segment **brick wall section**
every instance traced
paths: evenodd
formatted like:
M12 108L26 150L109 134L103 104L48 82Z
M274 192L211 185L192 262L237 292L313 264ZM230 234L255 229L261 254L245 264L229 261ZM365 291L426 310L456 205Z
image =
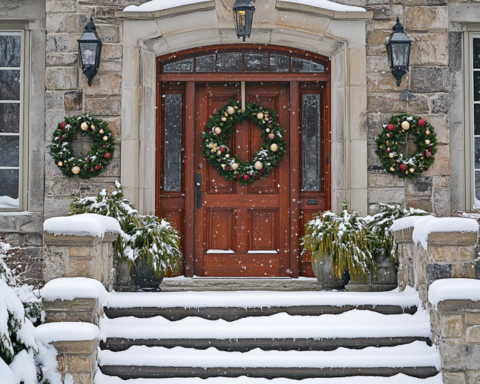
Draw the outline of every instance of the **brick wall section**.
M446 0L414 0L410 1L366 0L358 3L374 13L374 20L367 26L367 83L368 103L367 107L368 137L368 194L369 212L376 212L377 204L405 201L408 206L419 208L442 215L448 215L450 211L450 172L449 141L448 58L448 12ZM421 116L429 121L435 128L439 144L434 165L421 176L411 180L400 179L385 173L378 157L375 153L375 141L384 123L388 121L390 116L398 113L409 113ZM411 63L410 72L403 79L401 86L397 87L388 65L385 47L385 40L390 34L397 15L405 28L406 33L412 41ZM410 88L414 98L407 101L401 92Z
M121 101L122 67L123 52L121 43L122 39L121 23L115 17L115 12L122 10L129 5L137 5L147 0L46 0L47 11L46 26L47 33L46 52L46 117L45 138L48 146L51 142L52 133L65 116L71 116L86 112L92 113L108 122L117 144L112 162L107 169L98 177L87 180L65 178L53 161L50 155L46 153L45 184L45 218L64 215L68 212L72 197L82 197L95 194L100 188L113 186L113 182L120 177ZM82 72L78 54L78 41L91 15L94 19L98 34L103 43L99 73L94 79L93 84L90 88ZM83 149L84 154L89 147L89 143L76 143L75 149L78 155Z

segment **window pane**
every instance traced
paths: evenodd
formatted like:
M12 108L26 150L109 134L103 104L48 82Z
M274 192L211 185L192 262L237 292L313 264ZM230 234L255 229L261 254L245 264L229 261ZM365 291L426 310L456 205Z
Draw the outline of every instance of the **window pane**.
M215 59L215 54L211 54L211 55L202 56L196 58L196 71L199 72L215 72L215 63L216 57Z
M245 67L245 72L268 72L268 55L265 53L245 53L245 59L244 57Z
M242 53L225 53L223 54L217 54L217 70L220 72L242 72Z
M21 63L21 34L4 33L0 33L0 67L20 67Z
M20 103L0 103L0 133L18 133L20 124Z
M20 70L0 70L0 100L20 100Z
M320 191L321 161L321 138L320 99L320 94L303 94L302 116L303 128L302 134L303 142L303 149L302 153L303 161L303 190L308 191Z
M19 167L19 136L0 136L0 167L4 166L5 167Z
M480 69L480 38L474 38L473 41L473 68L478 69Z
M480 171L480 139L479 137L475 137L474 140L474 149L475 165L475 169L479 169Z
M182 94L167 94L165 97L165 140L164 151L165 155L164 168L164 191L181 191L182 169L182 161L183 157L182 144L183 110L182 105Z
M323 73L325 70L324 66L318 63L294 57L292 57L292 72L305 72L309 73L314 72L319 72Z
M480 72L474 72L473 77L474 75L474 101L480 101Z
M193 58L189 58L189 59L182 60L174 62L164 65L163 70L165 73L182 72L193 72Z
M271 54L270 57L270 72L288 72L289 70L289 58L288 56Z
M19 208L19 170L0 169L0 208Z
M89 43L83 42L81 43L80 44L80 48L82 59L82 64L85 65L94 66L96 57L97 45L96 43Z

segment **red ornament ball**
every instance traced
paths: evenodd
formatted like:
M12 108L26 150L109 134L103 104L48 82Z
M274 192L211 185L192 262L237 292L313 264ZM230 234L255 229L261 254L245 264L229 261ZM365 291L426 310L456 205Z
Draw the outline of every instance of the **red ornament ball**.
M60 128L63 130L65 130L65 128L67 124L66 122L62 122L60 125Z
M226 147L222 147L224 146L220 147L220 151L221 153L225 153L226 151Z
M432 153L430 151L426 151L425 154L426 157L431 157Z
M418 121L418 125L421 127L424 127L425 125L425 121L423 119L419 119Z
M59 142L63 142L63 136L61 136L58 138Z
M393 138L393 133L389 133L389 137L392 138Z
M89 158L88 157L87 162L90 162L92 160Z
M237 177L237 179L241 178L241 174L240 173Z
M263 167L260 171L261 173L265 173L265 169Z
M254 178L256 180L258 180L260 177L257 175L255 175Z
M249 176L248 175L244 175L243 178L246 182L247 181L249 180Z
M107 160L108 159L111 157L111 154L107 152L104 156Z
M400 164L400 165L399 167L402 172L406 172L405 171L407 168L408 167L404 164Z
M389 124L387 128L389 131L393 131L394 129L395 128L393 124Z
M98 165L94 168L97 170L99 170L101 166L99 165Z
M93 168L92 169L91 167L90 172L93 172Z

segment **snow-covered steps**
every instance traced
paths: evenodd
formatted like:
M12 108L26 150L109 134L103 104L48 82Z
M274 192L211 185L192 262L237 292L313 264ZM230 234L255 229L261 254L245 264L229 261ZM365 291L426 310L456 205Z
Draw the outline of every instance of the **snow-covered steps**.
M110 318L133 316L142 318L160 316L173 320L177 320L190 316L197 316L209 319L224 319L230 321L249 316L265 316L283 312L293 315L308 315L339 314L353 309L374 311L379 313L388 314L415 313L420 302L417 291L409 287L403 292L394 291L390 292L361 293L343 292L314 292L237 291L231 292L172 292L150 293L110 293L105 310L106 315Z
M100 325L103 349L121 351L135 345L157 346L171 348L177 346L189 348L206 349L212 346L220 350L244 352L256 348L267 350L333 350L339 347L362 348L369 346L391 346L411 343L417 340L429 342L431 337L430 320L426 310L419 310L415 315L403 314L386 316L372 311L351 310L337 315L309 316L292 316L286 313L280 313L270 316L248 317L230 322L223 320L208 320L198 317L190 317L177 321L171 321L162 317L146 318L142 319L130 317L112 319L103 318Z
M202 378L217 376L231 377L246 376L250 377L303 379L317 377L359 376L390 376L400 373L422 378L435 376L440 371L440 357L436 348L418 340L410 344L391 347L370 347L360 350L342 348L332 351L266 351L255 349L248 352L226 352L211 348L205 350L177 347L170 349L158 347L134 346L123 352L99 351L99 363L104 374L117 376L124 379L139 378L197 377Z

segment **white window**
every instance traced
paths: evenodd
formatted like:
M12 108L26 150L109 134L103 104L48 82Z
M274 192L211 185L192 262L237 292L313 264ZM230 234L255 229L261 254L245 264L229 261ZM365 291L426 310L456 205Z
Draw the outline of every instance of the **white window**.
M23 165L22 157L23 135L23 63L23 31L0 31L0 210L18 210L22 209Z

